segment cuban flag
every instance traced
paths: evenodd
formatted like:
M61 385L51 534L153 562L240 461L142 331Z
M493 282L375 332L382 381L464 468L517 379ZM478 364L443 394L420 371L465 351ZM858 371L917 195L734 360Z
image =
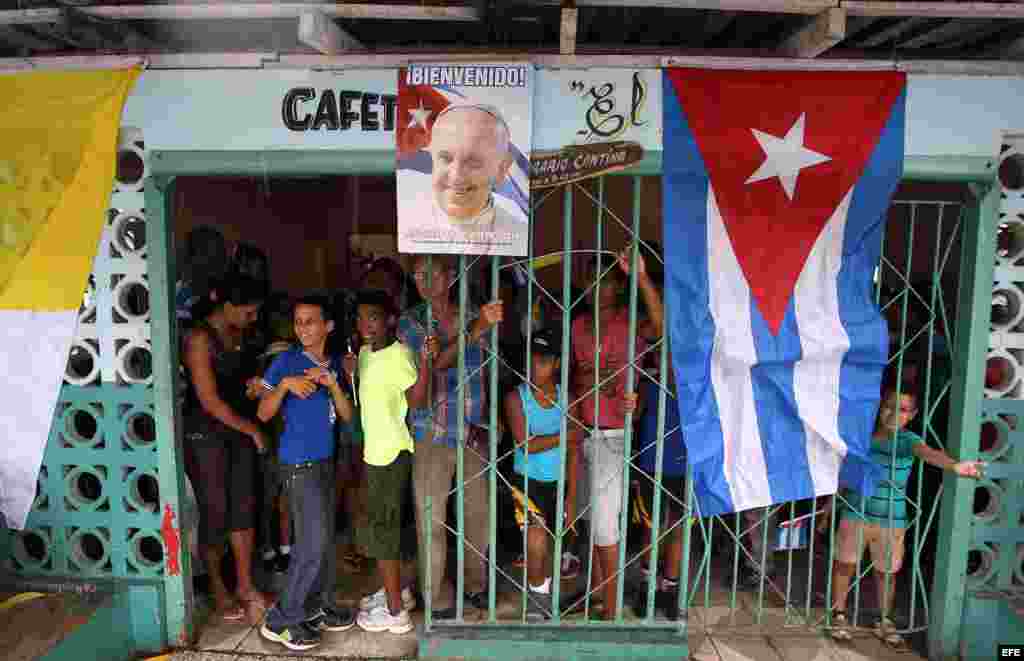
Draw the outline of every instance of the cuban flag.
M881 376L887 359L887 327L874 300L872 279L879 262L886 210L901 176L904 151L905 75L896 73L748 72L672 69L665 71L663 183L667 305L671 307L670 338L681 413L700 516L716 515L834 493L842 485L870 495L879 476L870 459L870 438L878 408Z

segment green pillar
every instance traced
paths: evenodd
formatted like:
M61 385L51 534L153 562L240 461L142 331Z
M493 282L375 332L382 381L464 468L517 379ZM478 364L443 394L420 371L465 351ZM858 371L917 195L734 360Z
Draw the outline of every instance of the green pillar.
M959 307L956 330L956 351L954 359L947 450L952 457L963 461L978 458L985 365L988 348L996 237L998 222L999 188L990 185L974 207L968 211L963 237L963 248L960 274ZM963 617L967 557L972 539L972 501L975 485L973 481L959 479L948 471L944 477L941 509L937 539L936 565L931 597L932 605L929 627L929 658L935 660L958 659Z
M174 306L174 244L173 219L170 209L174 178L155 176L145 186L146 210L149 237L148 272L151 296L151 341L153 357L154 416L156 431L160 502L161 529L165 550L165 566L163 592L166 639L171 646L187 646L193 638L190 552L182 521L182 507L185 491L182 445L175 410L175 385L178 361L176 318Z

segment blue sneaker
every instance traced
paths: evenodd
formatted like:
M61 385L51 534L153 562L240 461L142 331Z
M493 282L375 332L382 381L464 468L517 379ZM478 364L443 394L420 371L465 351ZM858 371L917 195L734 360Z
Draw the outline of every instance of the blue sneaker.
M302 624L287 626L276 629L264 622L260 630L261 636L270 641L279 643L294 651L304 651L312 649L321 644L321 637L319 633Z
M342 632L352 628L355 624L355 618L352 612L348 609L339 609L332 607L322 607L311 617L304 622L305 626L314 631Z

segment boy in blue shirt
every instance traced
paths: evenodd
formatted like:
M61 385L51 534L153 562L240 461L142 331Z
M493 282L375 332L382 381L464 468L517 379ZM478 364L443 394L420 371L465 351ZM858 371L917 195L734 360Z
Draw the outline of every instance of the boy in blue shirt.
M320 644L320 631L344 631L354 625L353 613L334 607L334 592L336 577L334 548L335 506L334 454L335 450L334 426L338 417L349 422L353 415L352 402L339 383L338 375L342 373L340 360L326 354L326 339L334 329L327 298L310 296L298 299L294 311L294 326L299 345L277 356L263 377L265 392L260 401L257 417L266 422L282 411L286 426L279 440L280 478L288 497L295 540L285 588L260 629L263 637L297 651L308 650Z
M845 610L846 601L857 563L866 545L870 551L882 612L875 634L888 646L899 649L906 645L891 619L895 595L894 577L901 567L904 554L904 534L909 523L906 490L915 457L943 470L948 470L961 477L981 478L983 463L975 461L956 461L943 451L929 447L920 436L906 429L906 425L915 417L919 406L918 393L911 383L902 383L897 391L896 383L885 385L871 444L871 453L882 477L873 496L867 497L848 491L845 498L849 504L842 513L838 531L832 582L832 638L845 642L852 638Z

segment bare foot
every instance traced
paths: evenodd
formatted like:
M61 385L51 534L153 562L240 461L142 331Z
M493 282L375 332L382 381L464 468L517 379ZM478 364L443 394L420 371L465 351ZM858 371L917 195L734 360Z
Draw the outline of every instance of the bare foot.
M226 621L240 621L246 616L246 612L227 592L219 593L215 592L213 596L214 602L214 616L222 619Z
M244 609L247 618L251 624L256 625L262 620L266 612L273 603L274 600L272 596L257 590L254 590L246 594L238 593L238 600Z

